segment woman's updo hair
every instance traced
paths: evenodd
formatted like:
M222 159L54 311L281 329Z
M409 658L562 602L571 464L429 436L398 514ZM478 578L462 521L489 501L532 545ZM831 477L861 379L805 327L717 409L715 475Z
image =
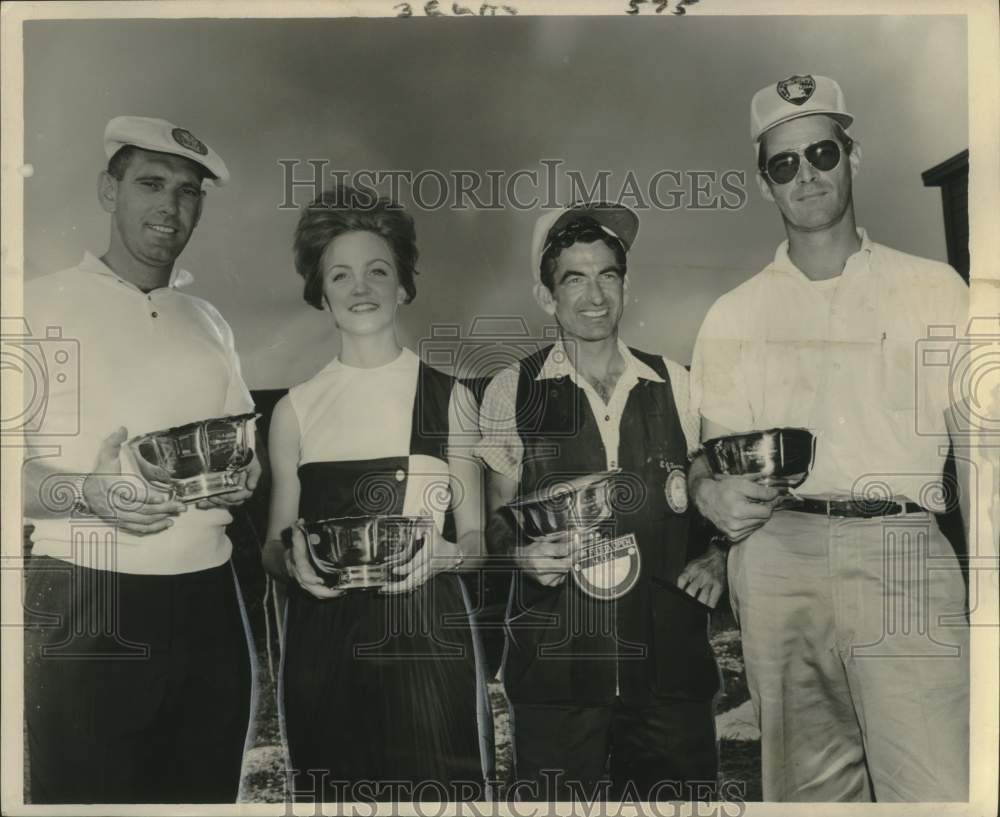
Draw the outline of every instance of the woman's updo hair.
M320 310L324 309L323 272L320 266L322 256L330 242L341 235L351 232L370 232L384 239L392 251L400 284L406 292L406 303L412 302L416 295L415 277L418 273L415 267L418 255L414 222L411 216L396 203L388 198L346 186L339 186L325 192L302 211L295 234L293 248L296 271L305 281L303 296L306 302Z

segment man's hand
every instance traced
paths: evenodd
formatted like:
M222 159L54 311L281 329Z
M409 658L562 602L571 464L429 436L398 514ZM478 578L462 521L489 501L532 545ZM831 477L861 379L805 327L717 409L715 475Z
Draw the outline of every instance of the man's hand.
M515 563L520 570L542 585L552 587L562 584L571 568L571 559L572 537L565 535L559 535L543 539L535 540L530 544L519 546L513 549L513 556Z
M238 506L251 497L259 481L262 471L262 467L259 459L255 454L249 465L240 472L240 487L230 491L200 500L194 505L199 509L207 510L217 507L224 508Z
M783 495L778 489L766 486L746 477L712 475L704 455L695 460L689 471L689 492L700 512L734 543L743 540L766 522Z
M408 592L417 588L438 573L458 567L464 560L461 550L457 544L444 538L434 525L430 538L413 556L409 561L394 566L391 571L397 578L383 587L380 592L384 594L396 594Z
M291 528L291 540L292 546L284 551L284 563L285 571L290 578L295 581L307 592L319 599L331 599L342 595L345 590L327 587L322 580L316 573L309 561L305 536L301 526L302 520L298 520Z
M689 562L678 577L677 584L685 592L703 604L715 609L726 585L726 553L713 543L704 555Z
M83 483L82 489L84 500L93 514L116 525L120 530L139 535L151 535L174 525L173 518L187 510L183 502L171 499L170 495L136 478L128 480L122 476L121 459L121 446L128 439L127 429L120 427L102 442L92 473L87 476Z

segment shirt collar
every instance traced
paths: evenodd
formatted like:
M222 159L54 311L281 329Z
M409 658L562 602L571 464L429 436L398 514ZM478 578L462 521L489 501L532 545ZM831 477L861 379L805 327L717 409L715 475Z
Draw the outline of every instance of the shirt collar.
M98 258L89 252L85 252L83 259L78 266L82 270L89 273L112 277L130 286L136 286L122 278ZM167 286L175 289L190 285L194 280L193 274L186 270L174 265Z
M773 270L801 275L805 277L790 258L788 254L789 241L786 238L778 247L775 254L774 260L771 265ZM859 253L871 254L873 245L868 236L867 231L863 228L857 226L856 231L861 243ZM845 263L845 271L847 266Z
M537 381L562 377L568 377L577 383L577 373L572 363L561 338L556 341L551 349L541 369L536 377ZM664 379L650 367L635 357L624 342L618 337L617 342L618 350L625 362L625 372L631 371L636 377L655 382L663 383Z

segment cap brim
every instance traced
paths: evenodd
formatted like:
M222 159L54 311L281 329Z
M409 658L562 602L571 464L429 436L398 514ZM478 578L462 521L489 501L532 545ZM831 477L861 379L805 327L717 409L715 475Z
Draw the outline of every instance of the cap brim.
M630 249L637 235L639 224L638 216L631 210L623 205L603 204L585 205L570 208L561 214L549 228L543 246L548 243L548 237L574 222L584 218L592 219L621 240L626 250Z
M638 216L628 208L622 205L603 203L597 203L588 205L580 205L560 211L555 210L547 212L540 216L536 222L531 243L531 271L535 282L539 282L541 258L550 241L549 237L559 230L582 218L591 218L619 239L626 250L630 249L638 233L639 223Z
M844 112L829 110L808 110L794 112L768 125L768 127L758 133L752 142L756 145L759 142L761 137L767 132L780 125L793 120L807 116L820 115L827 116L837 121L846 129L850 127L854 120L853 115Z

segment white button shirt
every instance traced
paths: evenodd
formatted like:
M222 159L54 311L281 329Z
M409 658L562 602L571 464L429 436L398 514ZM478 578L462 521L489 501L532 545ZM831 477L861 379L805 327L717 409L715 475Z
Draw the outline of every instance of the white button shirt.
M190 273L175 268L168 286L144 293L88 252L78 266L28 282L25 288L25 311L32 337L38 339L32 350L48 365L44 400L35 399L37 433L27 436L28 456L46 456L45 463L65 473L92 472L102 440L120 426L126 426L129 437L198 420L252 411L253 403L241 376L232 332L217 310L204 300L183 293L177 288L191 281ZM34 520L33 552L92 567L144 574L176 574L211 568L227 562L232 549L223 529L232 519L225 509L199 510L191 504L169 529L147 536L132 535L84 517ZM34 387L26 381L26 393Z
M860 229L861 249L847 259L843 273L832 281L811 282L788 258L787 241L779 246L773 262L757 275L717 300L705 318L695 345L692 368L692 403L702 416L736 433L785 426L810 428L818 435L814 469L797 492L805 496L870 498L904 497L936 511L944 507L941 473L948 442L944 416L952 402L946 365L929 365L926 347L951 355L957 345L940 337L964 336L968 319L968 288L950 266L902 253L871 241Z
M561 340L554 344L535 379L543 380L567 377L584 392L598 427L606 456L606 467L610 470L619 467L620 424L630 392L641 379L662 383L663 379L647 365L634 357L624 342L618 339L618 349L626 365L606 404L590 383L576 371ZM499 372L487 388L483 398L480 414L480 429L483 439L476 449L477 455L492 469L514 480L520 479L523 449L516 421L516 396L521 364L515 364ZM664 358L676 407L690 452L698 447L698 417L689 411L689 386L687 370L678 363Z

